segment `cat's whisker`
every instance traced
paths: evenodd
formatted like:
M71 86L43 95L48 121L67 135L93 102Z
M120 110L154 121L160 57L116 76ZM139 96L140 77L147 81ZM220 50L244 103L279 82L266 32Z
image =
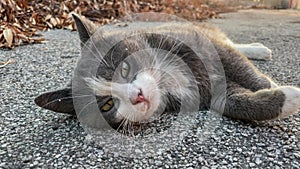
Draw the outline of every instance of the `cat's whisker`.
M177 55L180 50L180 48L178 47L182 46L182 42L176 43L178 44L174 43L173 45L166 55L167 56L171 55L169 54L173 54ZM176 53L172 53L175 51L176 51Z
M156 48L161 49L162 49L162 46L167 42L167 38L165 38L161 37L159 40L158 47Z
M157 85L159 89L165 88L167 86L164 86L165 82L164 84L165 78L164 80L163 76L159 76L158 79L154 79L156 80L156 85Z
M91 52L95 59L99 61L99 63L104 63L108 68L109 66L106 61L105 61L103 57L101 57L101 55L96 46L95 47L95 43L91 40L91 41L95 48L98 53L98 55L94 53L94 52L91 47L90 47L85 43L81 41L81 44L87 49ZM98 58L100 55L101 59Z
M166 81L164 80L168 78L164 78L170 75L168 74L172 74L172 72L180 70L180 67L175 67L174 65L170 66L169 66L171 62L175 62L174 61L173 57L169 62L165 63L162 63L158 66L160 67L159 70L158 70L151 72L153 77L155 77L156 82L160 83L158 82Z
M134 125L132 121L136 121L137 120L135 115L133 114L135 113L127 113L127 112L123 114L124 116L124 122L122 126L123 126L123 130L124 134L126 131L128 134L132 134L133 137L134 135ZM130 119L132 120L129 120Z
M110 55L110 59L111 63L115 63L113 61L115 48L113 48L111 54ZM112 65L114 70L116 69L116 65Z
M161 71L166 73L168 74L172 74L173 70L180 70L180 67L179 67L173 63L176 63L175 59L177 58L173 57L167 62L162 62L159 66Z
M158 53L153 51L154 50L150 50L151 54L151 56L155 57L154 58L151 63L151 65L155 65L155 61L156 63L158 59ZM162 41L159 42L160 44L161 42ZM162 40L162 38L160 39ZM159 49L160 49L160 48L159 47Z
M112 87L113 83L109 82L102 78L98 78L93 76L92 77L86 78L85 79L87 86L94 91L95 95L111 95Z
M123 138L123 135L125 135L124 128L125 122L126 124L126 119L122 119L121 123L120 124L114 132L116 133L114 134L118 134L121 133L121 137L120 139L122 142ZM123 146L123 141L122 144Z
M121 127L124 127L124 123L125 124L127 119L123 118L121 122L117 128L116 131L120 130Z
M155 65L157 65L155 63L159 60L158 57L158 52L155 52L155 50L150 50L151 54L150 52L150 56L153 56L153 59L151 63L152 67L157 68ZM165 42L167 41L162 39L164 38L160 38L160 41L159 41L157 49L163 49L161 48L164 43Z
M166 57L161 58L163 59L159 61L161 62L158 66L159 68L163 68L170 65L170 63L174 63L173 59L176 59L173 57L172 56L169 60L170 57L168 57L173 55L171 54L173 54L172 52L177 50L176 56L180 50L178 50L179 46L183 45L182 44L182 42L181 42L177 44L176 43L172 45L172 47L171 48L165 56ZM168 63L167 61L166 63L165 61L167 60L165 59L169 59Z
M80 117L80 115L83 111L84 110L93 103L94 103L94 100L91 101L84 106L79 112L80 113L76 113L78 117L79 115Z
M89 46L84 42L80 41L80 44L86 48L84 49L88 49L91 53L99 62L100 63L102 63L102 61L97 58L97 56Z
M135 135L135 131L134 133L135 129L133 123L130 123L130 131L129 131L132 137L136 136Z
M118 132L122 126L121 132L122 130L123 135L124 133L125 135L127 130L127 133L130 127L130 123L131 125L130 119L129 121L131 113L127 113L127 111L124 115L123 113L124 118L122 119L121 123L117 129Z
M127 119L125 119L125 121L122 131L124 135L128 134L125 132L128 132L129 124L129 120Z
M124 112L124 117L127 121L128 124L129 120L132 115L131 113L126 112L125 114Z
M97 56L99 56L102 62L108 67L109 67L108 63L106 62L104 58L99 51L94 42L92 38L91 41L96 50L98 54Z
M161 49L162 45L164 45L167 39L165 37L165 39L161 37L159 41L158 48Z
M91 97L91 95L79 95L81 96L77 96L73 97L75 96L64 97L52 100L53 101L48 102L45 104L41 105L41 107L45 107L49 105L58 101L66 100L71 99L78 98L87 97Z

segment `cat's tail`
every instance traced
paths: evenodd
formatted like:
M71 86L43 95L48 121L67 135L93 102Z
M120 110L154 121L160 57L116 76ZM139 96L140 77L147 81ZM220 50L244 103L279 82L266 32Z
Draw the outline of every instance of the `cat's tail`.
M230 85L227 92L227 97L224 111L223 115L233 118L237 119L252 120L259 121L275 119L279 118L283 118L298 112L300 107L300 89L295 87L287 86L283 86L274 88L266 89L259 90L255 92L242 88L237 88L237 85Z

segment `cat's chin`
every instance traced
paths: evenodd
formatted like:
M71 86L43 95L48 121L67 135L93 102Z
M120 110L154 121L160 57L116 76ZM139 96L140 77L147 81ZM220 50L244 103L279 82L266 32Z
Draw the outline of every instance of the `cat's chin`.
M118 113L121 118L121 119L125 119L131 122L145 122L149 120L154 113L153 113L154 111L152 110L153 108L148 100L134 105L127 103L129 104L124 104L118 108Z
M147 100L146 100L142 102L134 105L134 106L138 111L142 112L146 112L147 113L149 111L150 107L150 102Z

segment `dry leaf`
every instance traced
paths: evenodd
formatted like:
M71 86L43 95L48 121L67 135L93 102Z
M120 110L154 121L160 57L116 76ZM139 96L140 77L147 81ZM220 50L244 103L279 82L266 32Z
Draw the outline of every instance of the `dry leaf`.
M45 17L45 20L49 20L52 16L53 15L49 14Z
M127 13L148 11L155 12L164 12L184 17L189 20L199 20L218 17L218 12L226 11L223 6L215 0L188 0L140 0L142 1L130 0L126 1L122 0L63 0L57 1L41 0L37 1L27 0L0 0L0 47L7 47L11 48L24 43L38 43L42 42L41 40L33 37L38 35L36 34L37 29L43 31L54 28L75 30L75 28L73 20L69 13L74 12L84 15L93 21L97 22L101 25L113 22ZM1 39L1 30L4 36Z
M58 24L57 23L56 19L52 17L50 20L50 22L54 27Z
M4 62L0 62L0 68L2 68L8 65L9 64L13 63L16 61L12 59L7 60L9 61Z
M5 29L3 32L4 37L7 43L7 46L10 47L12 46L13 38L13 34L11 29Z

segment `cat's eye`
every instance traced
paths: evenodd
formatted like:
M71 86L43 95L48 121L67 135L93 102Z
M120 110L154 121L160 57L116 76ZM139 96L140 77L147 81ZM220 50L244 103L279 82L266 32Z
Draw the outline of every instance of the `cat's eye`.
M121 72L121 76L124 78L126 78L128 76L130 69L130 67L128 63L124 61L125 62L122 62Z
M113 99L109 99L100 109L102 112L106 112L112 109L114 105L114 103Z

